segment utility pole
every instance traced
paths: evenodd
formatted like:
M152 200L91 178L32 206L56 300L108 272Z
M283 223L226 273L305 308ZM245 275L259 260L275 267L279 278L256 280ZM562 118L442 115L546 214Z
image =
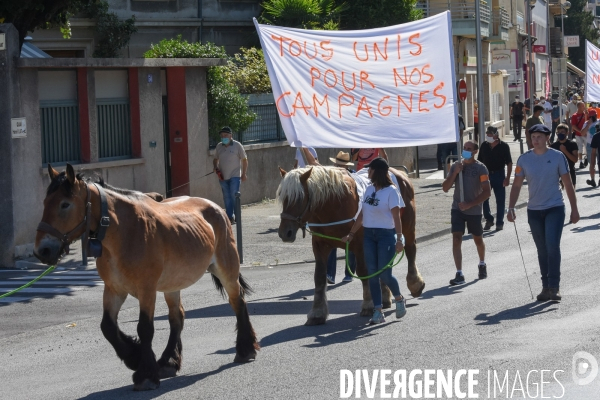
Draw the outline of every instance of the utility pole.
M476 24L476 46L477 68L477 92L478 114L478 127L479 133L478 144L481 144L485 135L485 104L483 86L483 69L482 65L483 63L482 50L481 25L480 0L475 0L475 10L476 16L475 20Z

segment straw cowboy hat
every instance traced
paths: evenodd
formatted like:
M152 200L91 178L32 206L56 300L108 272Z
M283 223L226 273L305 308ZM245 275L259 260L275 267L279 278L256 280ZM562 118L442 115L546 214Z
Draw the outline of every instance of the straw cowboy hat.
M330 157L329 159L334 163L340 165L352 166L355 164L351 162L350 161L350 157L349 153L341 151L340 150L335 158Z

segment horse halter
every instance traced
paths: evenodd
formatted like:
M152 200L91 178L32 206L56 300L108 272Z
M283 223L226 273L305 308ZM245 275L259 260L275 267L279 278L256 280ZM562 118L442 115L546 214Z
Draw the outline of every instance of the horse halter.
M309 211L310 207L310 201L309 192L307 189L307 193L306 200L307 200L306 205L300 216L296 217L286 213L281 213L279 217L283 220L291 220L297 223L298 224L300 229L302 229L303 235L303 239L304 237L305 239L307 222L302 222L303 219L306 213Z
M91 192L88 184L86 182L86 187L87 193L85 202L86 206L86 210L82 221L72 230L64 234L59 231L51 225L42 221L38 224L37 231L47 233L57 238L61 241L61 246L59 252L60 256L64 253L69 254L69 245L80 236L90 232L91 214ZM97 232L91 235L86 235L84 239L84 244L88 248L89 254L95 257L101 256L101 241L104 237L107 229L110 223L110 219L108 215L108 207L104 191L101 186L94 183L99 192L101 203L101 216ZM82 232L75 234L76 232L81 230L81 228L85 228Z

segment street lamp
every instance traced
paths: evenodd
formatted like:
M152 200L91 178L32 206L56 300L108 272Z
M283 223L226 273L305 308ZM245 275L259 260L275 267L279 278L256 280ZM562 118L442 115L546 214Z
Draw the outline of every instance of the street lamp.
M530 113L533 114L534 101L533 99L532 76L532 45L531 41L532 21L532 10L535 6L538 0L525 0L525 4L527 12L527 29L528 41L527 39L528 47L528 73L527 80L528 84L529 100ZM523 144L520 140L520 151L522 155L524 153Z
M565 2L561 4L561 31L562 35L561 50L560 69L559 80L560 105L561 119L561 124L564 117L563 107L564 101L563 95L564 91L562 80L563 72L563 63L565 43L564 42L564 13L571 7L571 3L569 1L565 1Z

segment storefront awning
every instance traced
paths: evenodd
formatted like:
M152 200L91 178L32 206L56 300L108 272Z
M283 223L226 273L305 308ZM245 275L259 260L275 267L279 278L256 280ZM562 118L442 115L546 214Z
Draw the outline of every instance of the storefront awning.
M585 77L585 72L581 70L572 64L568 62L567 63L567 69L576 74L580 77Z

